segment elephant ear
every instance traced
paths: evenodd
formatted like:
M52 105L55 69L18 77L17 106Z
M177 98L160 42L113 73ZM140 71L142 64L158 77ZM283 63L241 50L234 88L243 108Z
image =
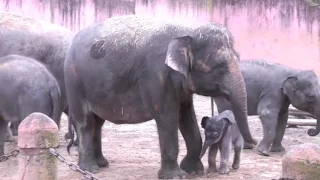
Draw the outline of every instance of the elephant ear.
M186 77L187 77L190 69L192 69L193 60L193 56L190 44L192 40L192 37L188 36L182 36L184 37L180 37L172 39L169 44L166 56L165 64L167 65L174 70L181 73Z
M236 124L235 118L233 112L230 110L226 110L224 111L221 113L220 113L219 117L220 115L220 120L222 120L226 121L229 125Z
M297 79L298 81L297 77L293 76L287 78L286 79L283 83L283 90L284 94L288 95L288 96L294 92L295 90L296 92L297 86Z
M201 125L203 129L205 129L207 122L209 119L209 117L205 116L202 118Z

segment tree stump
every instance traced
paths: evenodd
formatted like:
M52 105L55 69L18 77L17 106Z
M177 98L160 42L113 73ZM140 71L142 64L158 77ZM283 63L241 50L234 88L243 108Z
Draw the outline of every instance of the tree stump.
M20 148L19 161L18 180L58 180L57 171L57 161L56 157L49 152L49 148L54 148L59 146L58 127L56 123L51 119L47 116L41 113L32 113L24 119L21 123L18 128L18 147Z
M320 148L319 146L312 143L306 143L297 146L285 154L282 159L282 172L283 178L298 180L316 180L320 179Z

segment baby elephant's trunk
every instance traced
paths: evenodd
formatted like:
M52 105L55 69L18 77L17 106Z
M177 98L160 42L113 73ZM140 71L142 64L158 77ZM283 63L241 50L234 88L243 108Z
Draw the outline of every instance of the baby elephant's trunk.
M206 152L208 148L211 144L209 141L205 140L204 144L203 145L202 150L200 154L200 159L203 157Z

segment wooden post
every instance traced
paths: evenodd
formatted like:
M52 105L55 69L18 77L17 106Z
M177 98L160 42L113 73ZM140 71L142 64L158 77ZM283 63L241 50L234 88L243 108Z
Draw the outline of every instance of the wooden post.
M55 148L59 146L58 127L56 123L51 119L47 116L41 113L35 113L31 114L24 119L21 123L18 128L18 147L20 148L19 161L18 180L58 180L57 171L57 161L56 157L49 152L49 148Z
M214 100L211 96L210 99L211 97L211 106L212 116L214 116Z

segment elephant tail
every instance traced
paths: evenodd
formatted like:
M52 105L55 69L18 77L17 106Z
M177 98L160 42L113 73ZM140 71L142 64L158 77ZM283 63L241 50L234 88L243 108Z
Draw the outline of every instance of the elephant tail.
M62 111L60 107L60 101L61 95L60 91L59 86L54 87L56 88L52 88L51 93L50 91L50 96L52 104L53 110L51 116L51 118L57 123L59 130L60 128L60 120L62 113Z

